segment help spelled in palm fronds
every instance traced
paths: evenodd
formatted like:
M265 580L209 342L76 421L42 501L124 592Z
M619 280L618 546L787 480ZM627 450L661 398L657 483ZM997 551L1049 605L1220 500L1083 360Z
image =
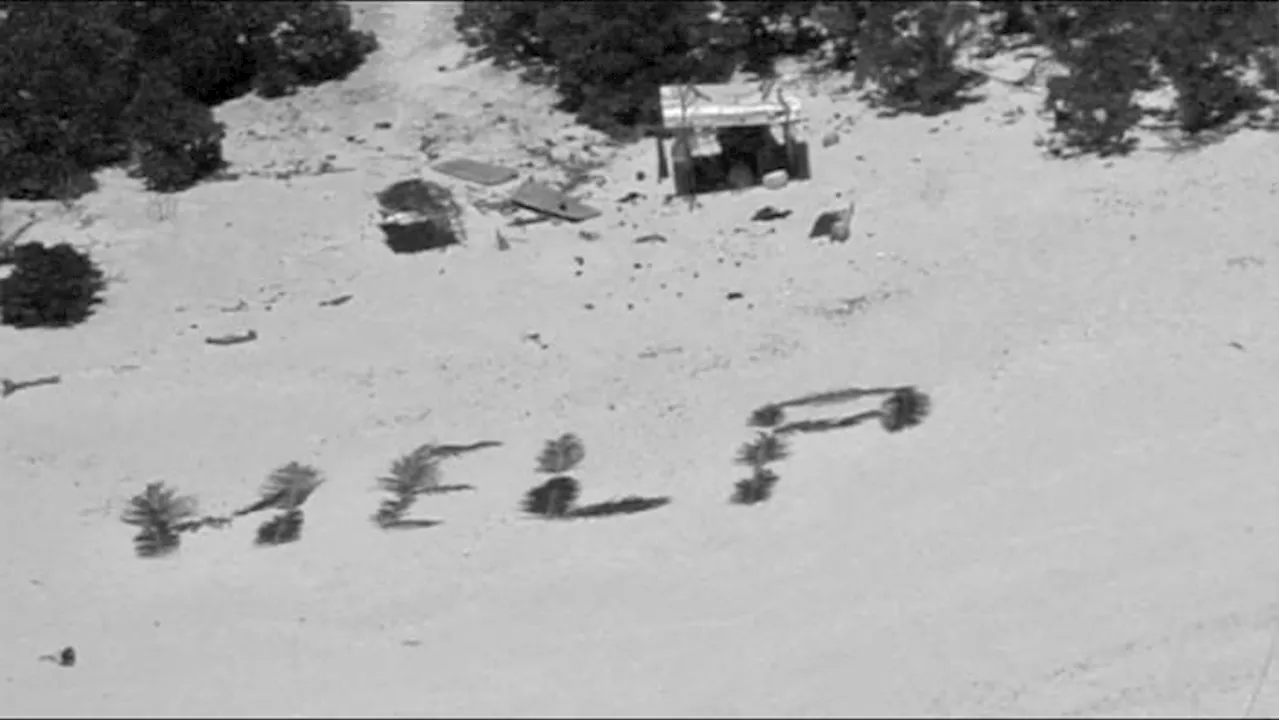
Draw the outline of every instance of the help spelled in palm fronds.
M279 545L295 541L300 538L304 517L301 506L325 480L316 468L295 462L291 462L272 471L261 487L260 500L234 514L238 516L267 509L279 510L277 515L263 523L258 529L256 543L260 545Z
M537 472L553 475L549 480L527 492L523 504L524 512L547 518L563 518L569 514L580 493L580 485L577 480L565 474L574 469L585 457L585 447L580 438L570 432L556 439L548 441L538 459Z

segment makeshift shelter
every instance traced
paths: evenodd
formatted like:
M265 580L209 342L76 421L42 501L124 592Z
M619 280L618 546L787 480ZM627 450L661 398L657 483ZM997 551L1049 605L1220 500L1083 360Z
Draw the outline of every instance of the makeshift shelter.
M462 210L446 187L416 178L397 182L376 194L380 207L380 227L391 250L396 253L414 253L460 243L465 239L465 230L461 221Z
M739 189L760 183L765 175L776 170L785 170L791 180L807 180L810 176L808 144L796 137L796 127L806 122L799 99L783 88L770 86L757 89L743 89L728 85L690 85L661 86L659 93L664 133L672 139L671 161L669 165L662 137L657 140L660 180L673 175L677 195L690 195L701 189L725 185ZM719 151L709 155L703 149L710 145Z

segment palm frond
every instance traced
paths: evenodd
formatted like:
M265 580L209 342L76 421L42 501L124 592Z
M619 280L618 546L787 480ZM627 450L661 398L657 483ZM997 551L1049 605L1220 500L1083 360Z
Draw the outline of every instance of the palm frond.
M256 545L279 545L297 541L300 537L304 520L303 511L293 508L280 513L259 526L256 536Z
M785 414L784 410L781 406L775 405L766 405L754 410L751 415L748 424L755 427L768 428L773 427L779 424L784 420Z
M148 558L162 557L170 554L178 549L180 544L180 535L177 531L168 529L154 529L148 528L142 530L134 539L135 552L139 557Z
M524 512L550 518L557 518L566 516L572 508L580 492L579 483L572 478L565 476L557 476L532 489L526 494L523 504Z
M196 515L196 500L191 496L178 495L176 489L166 487L161 481L147 484L144 492L131 498L129 505L122 514L121 520L127 524L142 528L144 532L150 530L168 530Z
M322 475L316 468L296 462L291 462L274 470L264 483L260 492L261 500L259 504L268 503L259 509L273 507L285 510L292 510L301 506L324 481Z
M898 389L883 402L880 414L881 423L885 430L892 433L919 425L928 415L931 410L931 402L929 396L909 386Z
M430 445L425 445L399 458L392 464L389 474L378 479L378 484L385 490L397 495L411 495L428 491L440 485L439 457L435 454L435 448Z
M575 434L567 433L556 439L548 441L538 459L538 471L545 473L558 475L569 472L585 458L585 445Z
M737 463L751 467L758 468L786 458L789 452L785 441L780 437L772 433L760 432L756 439L741 446L738 453Z
M773 490L779 479L778 475L769 469L761 467L755 471L751 477L738 481L735 485L735 491L730 499L731 504L752 505L767 501L772 497Z

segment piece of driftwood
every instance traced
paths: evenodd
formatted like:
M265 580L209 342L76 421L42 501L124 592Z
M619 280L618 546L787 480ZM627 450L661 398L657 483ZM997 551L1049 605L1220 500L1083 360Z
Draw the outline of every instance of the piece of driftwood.
M225 346L246 343L256 340L258 336L255 330L250 330L245 333L206 337L205 342L212 345Z
M19 391L30 388L45 385L61 384L61 375L51 375L26 381L16 381L6 378L0 379L0 397L7 397Z

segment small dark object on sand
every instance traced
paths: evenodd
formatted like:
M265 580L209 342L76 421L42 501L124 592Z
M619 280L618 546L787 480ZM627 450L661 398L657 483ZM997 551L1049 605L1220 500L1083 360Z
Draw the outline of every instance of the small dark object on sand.
M0 397L7 397L19 391L43 385L52 385L61 383L61 375L52 375L25 381L14 381L7 378L0 379Z
M206 337L205 341L207 344L223 346L246 343L256 340L258 336L255 330L250 330L242 334L234 334L212 337Z
M74 667L76 663L76 650L71 646L67 646L58 653L43 655L38 660L54 663L62 667Z
M764 222L787 218L792 214L792 210L780 210L771 206L765 206L757 211L752 217L752 221L759 221Z
M634 242L637 244L660 243L666 243L668 239L664 236L659 234L651 234L637 238Z
M345 294L334 298L321 301L319 305L323 307L333 307L342 305L350 301L354 296L350 294Z

